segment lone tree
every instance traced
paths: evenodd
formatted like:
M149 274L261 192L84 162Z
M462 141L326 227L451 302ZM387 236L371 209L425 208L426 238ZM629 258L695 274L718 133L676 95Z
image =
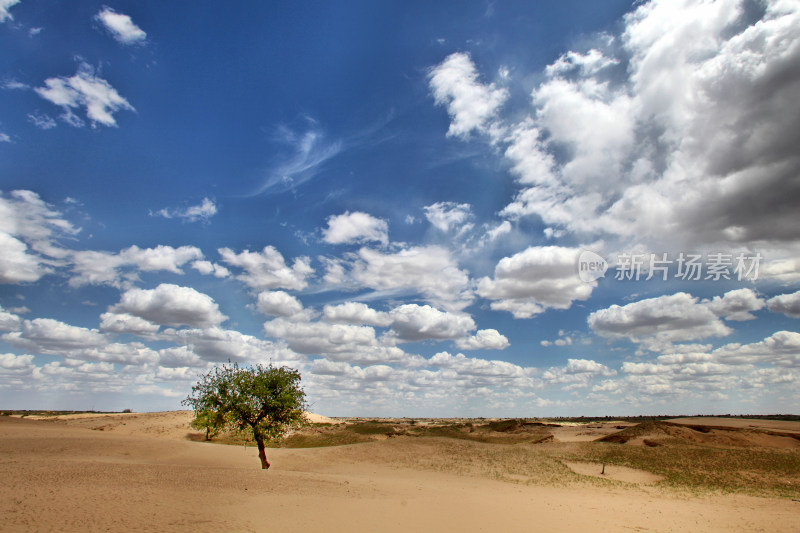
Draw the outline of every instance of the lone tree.
M304 423L305 393L300 386L301 375L297 370L290 368L258 365L254 367L240 368L236 363L216 367L201 378L192 388L192 392L182 403L195 409L195 423L213 433L221 429L251 430L258 447L262 468L267 470L270 466L265 451L265 440L276 439L292 428Z

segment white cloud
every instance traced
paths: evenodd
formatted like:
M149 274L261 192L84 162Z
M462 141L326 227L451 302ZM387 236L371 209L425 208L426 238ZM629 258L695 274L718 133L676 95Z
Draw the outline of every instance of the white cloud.
M120 288L128 288L134 282L138 280L138 271L152 272L159 271L166 271L175 274L183 274L181 267L189 261L202 259L203 255L198 248L191 246L184 246L177 248L161 245L151 248L142 249L134 245L117 253L98 251L78 251L73 253L71 258L73 263L72 268L74 275L69 281L70 286L77 287L88 285L108 285Z
M305 257L296 258L291 268L286 264L283 256L278 250L271 246L267 246L260 252L251 252L247 250L237 254L228 248L220 248L219 252L224 263L244 269L244 273L237 276L238 279L253 289L259 290L268 289L278 289L301 290L307 286L306 278L314 272L309 263L309 259Z
M800 318L800 291L792 293L778 295L768 300L767 303L769 310L778 313L782 313L793 318Z
M478 359L467 357L462 354L451 355L449 352L439 352L429 359L429 364L441 367L455 370L459 375L498 378L512 379L529 378L529 372L522 367L505 361Z
M33 365L33 355L16 355L8 353L0 354L0 370L10 370L15 371L32 369Z
M143 319L151 323L170 326L185 326L205 328L218 325L228 318L219 311L218 306L212 298L189 287L182 287L171 284L161 284L153 290L137 289L131 289L122 294L120 302L109 308L112 313L126 313Z
M330 244L347 244L373 242L380 242L384 246L388 244L388 225L386 221L362 212L346 212L342 214L329 217L327 221L328 227L323 230L323 240Z
M191 266L203 275L208 275L213 274L214 277L219 278L226 278L231 275L229 270L223 266L216 263L211 263L210 261L202 260L195 260Z
M10 143L12 142L11 138L8 134L0 132L0 143L3 142Z
M41 264L38 257L29 253L27 245L14 237L4 232L0 232L0 250L3 252L0 255L0 283L9 284L36 281L45 274L51 272L51 269Z
M464 337L476 327L472 318L466 314L443 312L428 305L404 304L391 310L389 315L392 320L391 329L400 341L410 341L456 339Z
M584 55L578 52L570 51L558 58L556 62L548 66L544 72L551 77L568 74L578 69L582 75L593 75L605 68L619 63L616 59L605 57L602 52L596 49L592 49Z
M736 365L742 365L762 363L771 363L783 367L800 367L800 333L788 331L779 331L759 342L742 345L738 343L732 343L719 348L712 352L713 361L725 364Z
M0 305L0 331L14 331L18 330L21 324L21 320L17 315L5 310Z
M347 302L337 305L325 305L323 309L323 316L326 321L333 323L340 323L358 325L387 326L391 324L392 319L388 313L378 311L360 302Z
M201 329L165 330L161 335L165 339L185 346L205 361L213 362L240 361L256 363L272 363L277 366L286 364L297 368L303 359L300 355L288 348L284 342L276 343L262 339L233 330L227 330L216 327Z
M471 206L468 204L460 204L453 202L438 202L424 207L426 217L431 224L442 232L448 233L452 230L458 230L457 233L463 233L470 230L474 225L466 222L472 218Z
M158 362L159 366L170 368L193 367L204 367L208 363L202 359L187 346L178 346L180 347L161 349L158 353L159 357Z
M666 364L642 363L624 362L621 369L623 373L629 374L644 375L669 374L674 371L674 367Z
M800 282L800 257L784 257L768 261L761 266L759 274L763 279L774 279L786 283L793 283Z
M490 243L494 241L503 235L509 234L512 230L512 227L509 221L505 220L495 227L490 229L486 232L486 237Z
M797 240L794 215L800 208L796 179L800 166L795 149L800 113L798 66L800 62L800 7L790 2L770 2L758 14L737 0L715 2L656 0L641 4L625 17L621 36L600 35L589 51L568 51L536 77L542 81L531 92L532 111L519 120L519 110L509 110L510 121L497 116L498 105L478 107L479 117L451 109L450 135L465 136L471 130L507 132L489 137L490 143L501 146L521 189L500 215L509 218L536 216L555 232L564 230L584 237L604 234L623 241L634 240L664 250L711 245L753 250L771 246L779 251ZM458 54L432 71L447 73L435 92L439 103L450 103L449 87L460 87L465 103L492 88L477 84L474 66L466 55Z
M100 330L115 333L129 333L139 335L145 335L154 333L158 331L159 325L151 322L140 317L125 313L116 313L108 312L101 315Z
M183 208L177 208L171 209L165 208L155 212L150 212L151 216L159 216L169 219L174 218L178 218L188 222L200 222L207 223L217 212L217 207L213 200L205 197L200 204Z
M323 322L310 322L294 321L283 318L278 318L264 323L264 329L267 335L284 340L292 350L302 354L313 355L322 355L332 360L364 364L386 363L390 362L401 363L408 363L410 357L397 347L384 345L376 338L375 331L372 327L346 324L331 324Z
M723 317L727 320L742 321L751 320L757 318L750 312L761 310L765 305L764 300L758 297L754 291L748 288L727 291L722 297L718 296L714 297L711 301L703 301L717 316Z
M62 118L72 126L81 126L84 122L73 113L72 108L84 107L88 118L91 122L93 127L98 123L107 126L116 126L117 124L113 114L121 110L135 111L134 107L124 98L105 80L96 76L93 68L86 63L81 63L76 74L70 78L62 77L50 78L44 81L45 87L34 88L35 92L45 99L56 105L61 106L64 112Z
M16 283L30 281L36 281L44 275L53 271L53 267L59 265L68 252L58 243L59 239L73 236L80 231L62 217L61 213L55 210L35 193L25 190L15 190L8 194L0 194L0 272L0 283Z
M66 351L101 347L107 344L107 339L103 334L96 330L70 325L57 320L44 318L23 321L21 331L4 334L1 339L12 344L39 353L60 354Z
M295 297L283 291L264 291L258 294L257 303L257 308L259 312L268 315L290 317L301 314L304 309L302 303Z
M497 349L501 350L511 345L507 338L494 329L478 330L474 336L456 340L456 346L460 349L466 350L489 349Z
M475 67L469 55L462 53L453 53L441 63L429 71L430 86L437 104L446 105L452 120L448 132L449 136L468 137L471 131L487 132L488 125L495 116L498 110L508 97L508 91L492 84L486 85L480 83Z
M562 367L551 367L541 375L546 382L557 384L564 384L571 385L570 389L588 387L592 379L598 376L613 376L617 374L616 370L611 369L605 365L592 360L582 359L568 359L567 365Z
M501 259L496 267L493 279L486 277L480 280L477 291L480 296L492 300L491 309L509 311L517 318L529 318L550 308L563 309L569 308L575 300L587 300L597 283L584 283L577 274L578 259L581 249L550 246L548 247L531 247L515 255Z
M363 286L382 291L415 291L432 303L447 310L460 310L472 301L467 272L459 269L456 262L446 248L438 246L426 246L424 247L411 247L398 252L385 254L375 250L362 248L352 266L351 275L353 279Z
M136 25L133 22L130 16L117 12L106 6L105 8L96 14L95 19L101 22L105 27L117 41L123 44L138 44L143 43L146 39L147 34Z
M137 342L131 342L129 343L113 343L83 348L65 353L72 359L79 360L98 361L123 365L133 365L139 368L140 371L144 370L143 366L156 362L158 358L158 354L153 350L141 343Z
M650 349L662 349L674 342L726 336L732 332L707 305L700 303L696 297L683 292L642 300L622 306L616 305L590 313L587 324L599 335L609 338L627 338Z
M21 0L0 0L0 24L8 20L13 20L13 16L9 12L10 8L19 3Z
M544 340L540 341L540 344L545 347L553 346L560 346L560 347L572 345L573 339L569 336L568 336L564 330L559 330L559 338L553 341L548 340Z

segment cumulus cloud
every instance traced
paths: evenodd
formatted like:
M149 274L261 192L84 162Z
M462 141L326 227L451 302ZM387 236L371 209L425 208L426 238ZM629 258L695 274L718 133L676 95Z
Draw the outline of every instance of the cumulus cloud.
M588 323L592 330L602 336L609 338L627 338L633 342L646 344L650 349L657 349L659 344L668 345L673 342L686 341L725 336L732 332L707 305L700 303L698 298L683 292L642 300L621 306L617 305L595 311L588 316Z
M448 233L453 230L457 230L457 233L463 233L470 230L474 225L466 222L472 217L471 206L468 204L460 204L453 202L438 202L424 207L426 217L431 224L442 232Z
M128 333L138 335L143 335L152 334L158 331L160 326L138 316L126 313L116 313L108 312L101 315L100 330L115 333Z
M508 97L508 91L493 84L481 84L475 66L468 54L462 53L453 53L441 63L430 70L429 75L430 86L437 104L446 106L452 120L447 134L451 136L468 137L471 131L485 132L498 110Z
M0 305L0 331L15 331L20 328L21 320L17 315L5 310Z
M44 275L53 271L53 267L59 265L69 252L58 243L61 239L71 237L81 231L64 218L61 213L45 202L36 193L26 190L16 190L9 193L0 193L0 271L0 283L15 283L36 281Z
M455 370L460 375L511 379L518 378L525 378L529 377L530 372L520 366L504 361L479 359L467 357L462 354L451 355L449 352L439 352L430 358L428 362L432 365Z
M767 301L768 310L778 313L782 313L793 318L800 318L800 291L794 292L795 293L777 295Z
M218 306L212 298L189 287L183 287L171 284L161 284L154 289L131 289L122 294L120 302L108 309L110 313L129 314L155 324L171 326L186 326L204 328L217 326L228 318L219 311Z
M472 301L467 272L458 268L457 263L446 248L438 246L408 247L396 253L384 253L366 248L361 248L352 264L350 275L360 285L380 291L412 291L420 294L428 301L447 310L461 310Z
M187 346L180 346L173 348L166 348L158 351L158 364L163 367L170 368L193 367L204 367L208 363L202 359Z
M617 374L616 370L611 369L605 365L592 360L582 359L568 359L567 365L560 367L551 367L542 374L542 379L550 383L571 385L570 389L588 387L592 379L599 376L613 376Z
M349 212L329 217L327 221L328 227L323 230L323 240L330 244L347 244L373 242L379 242L384 245L388 245L388 225L386 221L362 212Z
M456 339L464 337L471 331L475 329L476 325L470 316L459 313L452 313L440 311L428 305L404 304L391 310L389 315L392 320L391 327L398 340L407 341Z
M550 308L563 309L569 308L575 300L587 300L597 283L587 283L582 281L577 274L577 266L580 249L555 246L544 247L536 246L514 255L500 260L495 269L494 278L485 277L480 280L477 291L480 296L492 300L491 308L495 310L503 310L511 312L515 318L529 318Z
M37 353L54 354L60 354L67 351L105 346L108 342L107 338L97 330L70 325L57 320L45 318L38 318L24 321L20 330L2 335L2 339L11 344Z
M226 278L231 275L228 269L221 265L204 260L197 260L192 263L191 267L204 275L212 275L217 278Z
M108 285L120 288L128 288L131 284L139 279L138 272L143 271L147 272L166 271L175 274L183 274L181 267L189 261L202 259L203 255L198 248L191 246L182 246L178 248L161 245L151 248L142 249L134 245L117 253L98 251L78 251L71 254L73 275L69 282L70 286L77 287L88 285Z
M102 23L108 32L119 42L126 45L133 44L141 44L146 40L147 34L136 25L133 22L130 16L116 12L112 9L108 7L104 7L94 18Z
M0 258L0 283L9 284L14 284L24 282L36 281L45 274L53 271L41 263L38 257L28 252L28 247L25 243L6 233L0 231L0 249L3 252Z
M284 342L277 343L233 330L228 330L216 327L174 330L168 329L161 334L162 338L185 346L205 361L211 362L240 361L254 363L272 363L277 366L287 364L297 368L303 360L302 356L288 348Z
M718 296L714 297L710 302L705 302L712 311L718 316L724 317L727 320L742 321L751 320L757 318L750 312L760 310L766 305L763 299L758 297L754 291L748 288L727 291L722 297Z
M485 329L483 330L478 330L474 336L456 340L456 346L461 349L466 350L491 349L496 349L501 350L511 345L506 337L494 329Z
M224 262L232 266L239 267L245 271L236 277L251 288L256 290L275 289L301 290L307 286L306 278L314 272L310 265L309 259L305 257L296 258L291 267L287 265L282 254L272 246L267 246L260 252L253 252L246 250L237 254L229 248L222 248L218 250Z
M777 248L796 241L794 215L800 207L800 163L795 148L800 120L800 102L794 97L800 90L800 40L800 7L789 2L768 2L761 11L750 9L745 0L718 2L656 0L640 4L624 18L620 35L599 35L588 51L568 51L541 73L529 99L532 108L522 120L505 120L497 114L502 97L491 87L476 82L475 66L466 54L456 54L431 71L443 77L432 85L438 103L448 103L452 119L448 135L466 136L469 131L505 133L487 136L490 142L501 146L521 189L501 213L505 218L536 217L557 231L610 236L668 246L722 244L755 248L768 244ZM461 112L472 100L483 102L474 113ZM510 110L509 116L519 116L519 110Z
M83 107L93 127L99 124L112 127L118 126L113 114L121 110L135 111L134 107L124 98L104 79L97 76L93 68L86 63L81 63L76 74L70 77L56 77L45 80L45 86L33 89L38 95L63 109L62 120L73 126L82 126L84 121L74 114L73 109Z
M363 303L359 302L347 302L337 305L325 305L323 309L323 317L327 322L360 325L387 326L391 324L392 319L388 313L375 310Z
M257 298L257 308L259 312L268 315L290 317L301 314L304 309L302 303L295 297L283 291L262 291Z
M214 201L208 198L204 198L200 204L183 208L172 208L174 209L165 208L155 212L151 212L150 215L163 217L168 219L177 218L189 222L200 222L207 223L217 212L217 207Z
M364 364L386 363L391 362L399 363L408 362L409 357L400 349L382 344L376 337L375 330L371 327L346 324L331 324L324 322L310 322L294 321L283 318L278 318L264 323L264 330L268 336L284 340L292 350L302 354L313 355L322 355L332 360Z
M711 352L712 360L719 363L734 365L745 365L763 363L770 363L782 367L800 367L800 333L788 331L779 331L759 342L747 344L732 343L721 347Z
M16 355L8 353L4 354L0 354L0 371L10 371L30 370L33 366L33 355Z

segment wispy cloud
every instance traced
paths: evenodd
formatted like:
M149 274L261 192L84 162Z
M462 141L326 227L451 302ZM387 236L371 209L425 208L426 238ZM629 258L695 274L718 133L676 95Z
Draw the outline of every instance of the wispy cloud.
M217 213L217 207L213 200L205 197L200 204L183 208L164 208L155 212L150 212L150 216L159 216L169 219L176 218L181 219L187 222L208 222L211 217Z
M277 135L278 140L288 145L292 154L279 162L269 171L266 179L252 195L268 193L274 194L287 191L310 180L320 172L326 162L341 153L344 148L344 143L340 140L330 140L324 131L314 119L307 117L308 126L305 131L297 132L285 126L279 127Z

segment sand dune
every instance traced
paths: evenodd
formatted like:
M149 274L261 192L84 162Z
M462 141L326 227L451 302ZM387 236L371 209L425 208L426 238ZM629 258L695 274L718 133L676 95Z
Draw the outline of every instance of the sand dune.
M385 458L437 449L418 439L396 439L334 448L270 450L271 470L259 470L255 449L188 440L190 412L71 417L48 421L0 417L0 510L3 531L390 531L657 531L800 531L800 504L789 499L757 498L739 495L692 497L645 485L590 483L559 487L519 484L478 477L457 475L408 466L401 468ZM437 457L419 457L429 467Z

